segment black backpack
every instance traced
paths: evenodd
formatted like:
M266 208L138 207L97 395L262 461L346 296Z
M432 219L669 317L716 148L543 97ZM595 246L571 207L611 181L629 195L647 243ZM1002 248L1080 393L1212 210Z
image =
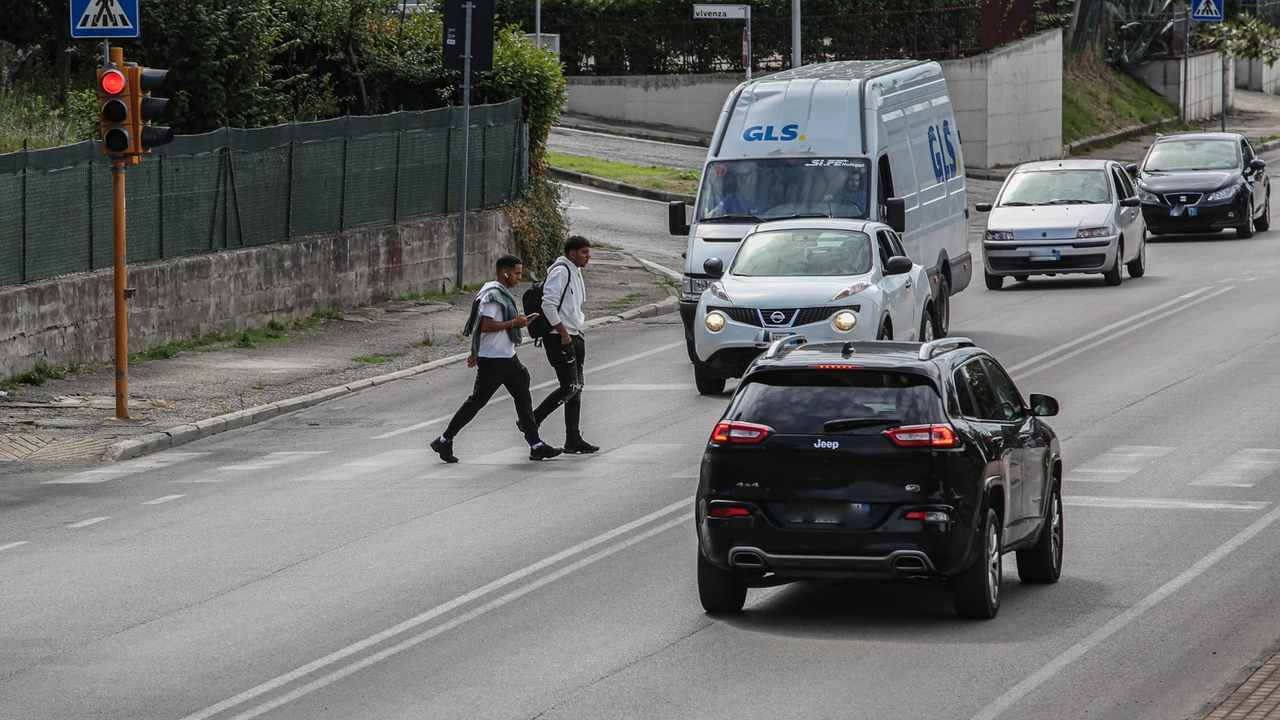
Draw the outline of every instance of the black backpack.
M553 326L542 312L545 278L534 283L522 296L523 311L526 316L530 316L538 312L538 316L525 329L529 336L536 341L546 337L553 332ZM569 287L571 278L567 278L564 290L556 309L562 307ZM548 269L548 276L555 265Z

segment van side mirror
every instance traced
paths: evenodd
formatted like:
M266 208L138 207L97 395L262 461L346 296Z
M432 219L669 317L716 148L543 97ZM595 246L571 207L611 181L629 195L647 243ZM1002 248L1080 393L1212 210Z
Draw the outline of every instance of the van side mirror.
M1141 207L1141 201L1138 197L1134 196L1134 197L1125 198L1120 201L1120 205L1123 207Z
M986 213L991 211L993 207L991 203L978 203L974 206L976 211Z
M686 206L684 201L670 201L668 209L669 229L670 235L681 236L687 236L690 230L690 226L687 221L686 216Z
M901 256L894 256L889 258L885 266L884 275L895 275L908 273L912 269L913 263L909 257Z
M1129 163L1124 166L1125 171L1132 177L1137 177L1138 173L1138 166L1133 163Z
M724 265L722 259L713 257L704 261L703 269L707 275L715 278L719 278L723 276L724 272Z
M1032 408L1033 414L1040 417L1049 417L1057 415L1059 411L1059 405L1056 399L1047 395L1034 393L1029 396L1029 400Z
M886 202L886 215L885 222L896 232L901 234L905 232L905 200L901 198L889 198Z
M1266 168L1266 161L1260 158L1256 158L1251 160L1249 164L1250 169L1257 171Z

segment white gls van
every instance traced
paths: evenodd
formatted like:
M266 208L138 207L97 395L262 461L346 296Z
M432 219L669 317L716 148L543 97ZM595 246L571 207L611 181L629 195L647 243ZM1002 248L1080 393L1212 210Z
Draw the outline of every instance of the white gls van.
M923 266L930 280L935 312L934 330L940 338L949 331L950 295L967 288L971 278L963 156L944 76L939 63L907 60L833 62L806 66L742 83L727 98L710 145L691 224L687 220L684 202L672 202L669 208L670 233L688 237L680 310L691 360L695 358L692 326L700 296L715 277L704 265L709 258L727 262L749 228L764 221L801 217L856 218L883 222L898 231L910 259Z

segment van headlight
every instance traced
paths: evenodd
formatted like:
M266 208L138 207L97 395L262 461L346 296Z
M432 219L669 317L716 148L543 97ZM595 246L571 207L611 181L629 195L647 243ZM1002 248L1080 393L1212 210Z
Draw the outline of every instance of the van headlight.
M857 321L856 315L851 311L847 310L843 310L835 314L832 323L837 330L844 332L851 330L856 325Z
M705 321L705 325L709 331L715 333L720 331L726 326L726 317L721 313L717 311L713 311L706 316Z

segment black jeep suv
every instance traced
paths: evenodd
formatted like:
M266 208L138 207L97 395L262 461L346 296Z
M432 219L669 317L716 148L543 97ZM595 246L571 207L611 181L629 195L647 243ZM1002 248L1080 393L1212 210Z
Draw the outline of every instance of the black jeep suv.
M703 455L696 506L699 596L707 612L737 612L744 606L747 589L809 579L928 577L949 579L959 616L991 619L999 609L1003 553L1015 551L1022 582L1052 583L1060 577L1063 542L1060 447L1055 433L1039 418L1057 414L1058 402L1049 396L1032 394L1029 406L995 358L963 337L926 343L868 342L807 344L802 336L777 341L747 371Z

